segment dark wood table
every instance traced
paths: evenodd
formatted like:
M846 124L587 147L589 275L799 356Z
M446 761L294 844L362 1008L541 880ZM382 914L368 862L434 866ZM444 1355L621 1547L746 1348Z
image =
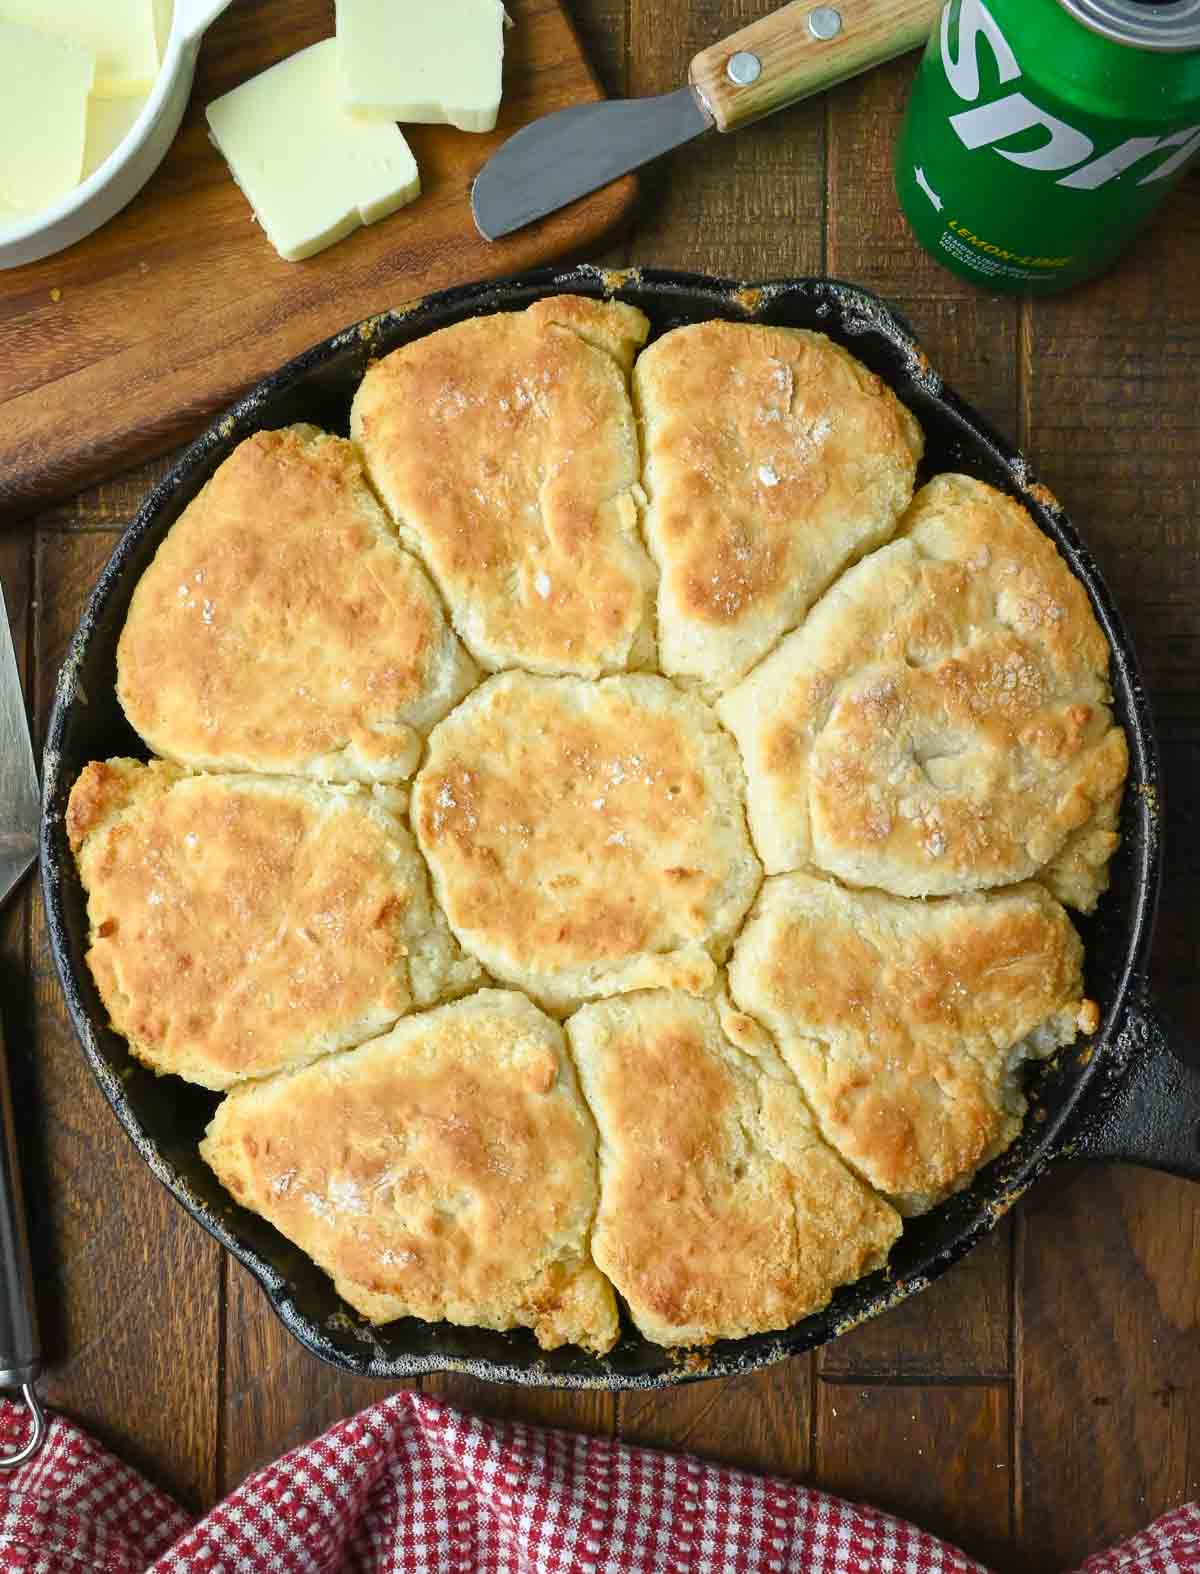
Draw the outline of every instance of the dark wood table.
M1200 1186L1131 1168L1062 1165L1033 1191L984 1245L930 1291L825 1349L753 1376L617 1397L509 1390L447 1375L424 1388L485 1412L608 1433L787 1475L906 1514L1011 1574L1061 1569L1200 1492ZM866 284L900 306L949 382L1022 445L1072 515L1122 604L1153 696L1165 753L1170 847L1155 957L1158 998L1200 1043L1200 701L1200 177L1186 180L1137 251L1107 280L1035 306L977 293L937 267L914 247L893 201L889 157L914 59L910 57L728 140L713 137L648 171L635 232L608 260L654 263L754 278L822 272ZM83 1062L65 1014L32 882L0 923L0 974L49 1363L45 1394L195 1509L207 1506L254 1468L389 1389L343 1376L310 1356L281 1329L256 1286L159 1188L111 1117ZM0 569L27 675L35 738L43 729L59 663L85 594L163 461L132 472L0 533ZM767 0L575 0L575 12L610 92L644 95L676 87L694 50L770 7Z

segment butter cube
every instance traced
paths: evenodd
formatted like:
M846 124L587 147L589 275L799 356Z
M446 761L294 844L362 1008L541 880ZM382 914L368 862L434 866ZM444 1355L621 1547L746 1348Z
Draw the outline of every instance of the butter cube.
M500 101L505 11L499 0L347 0L336 0L336 31L343 102L358 112L405 122L449 123L464 131L485 132L495 127Z
M9 210L37 211L56 201L78 184L82 171L88 104L95 67L92 54L56 36L0 20L0 205Z
M421 191L416 163L396 124L359 118L344 109L337 91L336 44L332 37L289 57L207 106L211 134L274 247L286 261L301 260L413 200Z
M94 94L101 98L130 96L148 92L157 74L159 61L155 32L153 0L0 0L0 20L52 33L91 53L95 58Z

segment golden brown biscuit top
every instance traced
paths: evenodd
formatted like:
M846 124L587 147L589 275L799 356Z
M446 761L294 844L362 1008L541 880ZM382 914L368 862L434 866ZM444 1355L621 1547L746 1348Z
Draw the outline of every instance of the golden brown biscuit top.
M567 293L535 301L523 314L528 325L539 330L564 329L614 360L627 378L636 358L646 341L649 330L649 321L639 309L614 300L599 300Z
M705 988L713 975L708 950L722 953L757 890L760 871L744 828L736 754L706 707L660 678L640 675L590 682L506 673L488 681L432 734L426 762L415 782L411 820L451 927L488 968L558 1008L598 993L667 980L652 972L624 973L629 966L686 963L682 987Z
M637 362L633 383L646 451L647 533L660 572L659 625L662 670L728 687L797 622L846 563L888 538L909 500L924 439L915 420L882 381L824 335L801 330L714 321L674 330L656 341Z
M173 766L118 760L88 765L72 789L66 823L88 899L90 933L87 959L114 1025L149 1064L215 1088L302 1062L383 1031L413 1005L417 970L453 972L453 944L431 909L425 872L391 794L322 787L279 778L184 776Z
M1025 1109L1018 1068L1097 1025L1082 991L1079 937L1044 887L1087 910L1105 883L1128 756L1110 707L1107 645L1084 590L1022 508L979 481L940 475L912 499L921 428L881 380L821 333L711 322L669 332L640 356L648 320L625 305L563 295L428 334L371 366L352 405L353 444L302 425L242 442L171 529L135 592L117 656L120 702L149 745L176 762L89 764L71 792L66 827L88 897L90 967L114 1027L153 1068L234 1093L221 1104L201 1151L224 1183L329 1271L341 1296L375 1323L407 1315L511 1329L605 1353L618 1334L610 1275L646 1336L674 1346L789 1327L885 1258L903 1213L931 1207L1014 1139ZM331 781L401 782L425 752L405 824L405 788L338 788ZM602 1141L579 1091L561 1027L518 992L563 1017Z
M241 1202L262 1213L332 1273L340 1293L378 1322L406 1314L504 1327L531 1322L549 1347L570 1339L603 1351L616 1337L613 1298L588 1258L587 1235L597 1196L595 1129L578 1092L558 1026L516 993L484 989L470 999L406 1021L379 1040L291 1075L239 1090L222 1103L201 1151Z
M669 1343L699 1342L788 1326L827 1301L834 1286L879 1264L900 1229L895 1215L841 1164L818 1137L793 1080L764 1045L754 1059L739 1052L723 1031L714 1004L658 990L585 1006L566 1023L583 1084L601 1131L601 1200L593 1243L594 1256L629 1303L635 1319L651 1336Z
M467 320L395 351L370 368L355 398L351 422L375 483L396 518L406 543L419 553L446 597L459 635L483 666L593 674L650 664L653 570L638 533L639 451L625 378L634 347L645 339L646 319L631 308L566 296L540 302L524 312Z
M847 572L795 633L717 708L742 745L750 786L751 823L759 849L771 873L811 863L848 881L913 896L977 889L1025 879L1072 852L1072 840L1089 836L1083 877L1051 887L1076 906L1093 906L1115 839L1113 824L1127 766L1126 743L1109 710L1108 649L1082 587L1022 508L983 483L947 474L926 485L901 524L901 537Z
M118 647L118 694L132 725L156 750L187 765L314 775L333 780L395 780L412 773L421 736L470 686L476 671L446 622L439 599L418 562L402 548L367 484L354 445L304 426L254 434L238 446L170 530L137 587Z
M1043 1055L1095 1025L1095 1008L1082 997L1082 945L1064 910L1036 883L986 895L918 902L845 887L798 873L769 878L730 958L730 987L737 1004L771 1031L799 1081L828 1142L867 1179L912 1211L961 1184L1014 1136L1025 1106L1014 1073L1022 1057Z

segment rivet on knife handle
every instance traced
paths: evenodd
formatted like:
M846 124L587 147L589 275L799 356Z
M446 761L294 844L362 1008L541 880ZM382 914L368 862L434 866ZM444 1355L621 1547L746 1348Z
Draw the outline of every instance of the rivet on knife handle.
M940 12L943 0L836 0L832 5L796 0L699 53L691 63L689 78L722 132L732 131L927 42Z

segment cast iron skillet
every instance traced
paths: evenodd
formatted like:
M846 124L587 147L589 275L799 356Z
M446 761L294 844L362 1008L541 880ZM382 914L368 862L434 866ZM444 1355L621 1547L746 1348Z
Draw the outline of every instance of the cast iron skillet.
M1147 997L1145 970L1161 866L1158 758L1149 709L1126 632L1090 557L1049 493L1035 482L1024 459L943 386L909 331L875 296L827 280L795 279L754 285L654 270L615 274L586 267L449 290L351 327L264 380L198 439L140 509L98 581L60 675L45 751L42 875L52 948L84 1053L114 1111L151 1169L190 1213L254 1273L285 1325L315 1354L349 1371L389 1378L450 1368L523 1384L608 1388L661 1386L685 1377L743 1372L817 1345L929 1284L989 1231L1054 1157L1065 1154L1132 1159L1200 1179L1200 1070L1176 1059ZM709 317L820 329L847 347L889 383L920 419L928 441L922 477L947 469L966 471L1021 499L1085 585L1111 645L1115 710L1129 737L1131 769L1111 887L1094 918L1083 920L1088 991L1102 1006L1102 1025L1092 1040L1065 1052L1033 1082L1029 1115L1016 1145L962 1193L908 1225L886 1269L838 1292L829 1307L785 1332L718 1343L697 1360L674 1357L628 1330L608 1357L598 1361L571 1347L546 1355L527 1332L503 1334L406 1319L372 1330L339 1301L328 1278L266 1223L233 1203L200 1160L196 1148L217 1096L139 1066L110 1027L85 964L86 907L67 847L63 818L70 785L87 760L146 752L124 720L115 697L115 648L134 587L173 521L239 441L259 429L305 419L344 434L353 391L371 359L434 330L472 316L519 308L557 291L616 296L645 310L656 332Z

